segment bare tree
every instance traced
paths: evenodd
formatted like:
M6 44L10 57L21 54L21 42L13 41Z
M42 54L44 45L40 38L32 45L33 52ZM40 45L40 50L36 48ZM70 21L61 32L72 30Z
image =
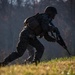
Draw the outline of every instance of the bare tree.
M22 0L17 0L18 7L20 7L22 2Z

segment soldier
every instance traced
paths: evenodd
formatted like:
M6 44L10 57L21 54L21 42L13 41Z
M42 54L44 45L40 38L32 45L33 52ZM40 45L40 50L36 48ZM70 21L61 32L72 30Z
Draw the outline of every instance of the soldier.
M39 14L39 13L31 17L30 17L24 21L25 26L24 27L22 31L21 32L19 41L17 47L17 51L13 52L7 57L5 59L1 64L0 62L0 65L4 66L16 59L22 56L26 50L28 45L29 45L33 46L36 50L36 52L33 62L36 62L34 63L39 62L40 62L40 60L42 56L44 51L44 47L41 43L37 38L37 36L40 36L41 38L44 37L47 41L54 42L56 41L56 39L51 37L48 33L49 32L58 30L57 29L57 28L53 26L49 26L49 25L53 19L54 19L56 14L57 14L57 11L55 7L52 7L48 6L48 8L47 6L44 12L44 13Z

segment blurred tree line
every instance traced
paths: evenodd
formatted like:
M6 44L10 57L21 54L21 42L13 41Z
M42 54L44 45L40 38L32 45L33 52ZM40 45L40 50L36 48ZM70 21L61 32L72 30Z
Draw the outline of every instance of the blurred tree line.
M75 0L0 0L0 59L3 54L1 53L5 51L10 52L16 49L16 45L18 40L18 37L20 32L23 27L23 23L24 19L37 13L38 12L42 13L43 12L45 7L48 6L54 6L56 7L58 11L58 15L57 15L55 20L54 23L59 29L62 34L61 34L64 39L65 40L68 47L70 51L74 56L75 54L75 39L74 41L75 35Z

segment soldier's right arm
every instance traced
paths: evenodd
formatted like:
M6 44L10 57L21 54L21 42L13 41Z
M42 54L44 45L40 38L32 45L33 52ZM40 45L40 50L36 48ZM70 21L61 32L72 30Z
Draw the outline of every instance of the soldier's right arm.
M53 26L48 25L50 24L50 18L49 20L48 15L44 14L46 15L42 15L42 20L41 25L44 33L47 32L54 31L55 29L55 27Z
M49 20L47 15L45 14L43 15L42 16L41 26L44 33L49 31Z

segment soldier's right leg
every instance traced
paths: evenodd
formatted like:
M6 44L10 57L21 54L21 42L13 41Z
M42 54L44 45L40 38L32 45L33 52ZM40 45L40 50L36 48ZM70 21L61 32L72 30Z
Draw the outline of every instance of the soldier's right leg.
M16 52L13 52L7 57L5 59L1 64L0 62L0 66L5 66L14 60L22 56L24 53L27 47L27 43L28 45L27 41L21 41L18 43L17 50Z

